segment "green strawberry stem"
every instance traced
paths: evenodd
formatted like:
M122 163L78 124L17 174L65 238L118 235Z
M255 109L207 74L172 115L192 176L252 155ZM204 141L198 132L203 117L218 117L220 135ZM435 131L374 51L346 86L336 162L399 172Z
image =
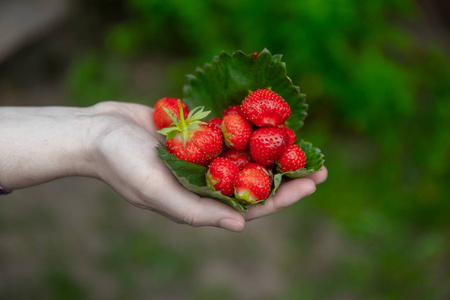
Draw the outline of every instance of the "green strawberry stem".
M180 130L183 142L183 146L186 147L186 143L189 135L188 126L184 118L184 113L183 108L181 102L181 100L177 100L180 111Z
M173 124L170 126L157 131L159 133L167 136L167 141L173 138L179 133L183 141L183 146L186 147L186 144L189 137L190 132L194 131L199 129L199 125L208 123L201 121L201 119L205 118L211 111L203 111L205 107L197 107L190 111L187 118L185 120L182 102L179 98L178 100L178 104L180 112L180 119L178 120L173 113L171 113L167 108L163 107L164 110L169 116L173 121Z
M186 130L188 126L187 127L186 122L184 118L184 114L183 107L182 108L181 100L177 100L180 111L180 115L181 127L183 130Z

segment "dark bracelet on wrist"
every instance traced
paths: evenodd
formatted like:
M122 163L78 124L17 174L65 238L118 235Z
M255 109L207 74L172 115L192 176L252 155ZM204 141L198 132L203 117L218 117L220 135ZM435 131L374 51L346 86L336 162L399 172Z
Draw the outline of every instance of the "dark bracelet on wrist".
M0 185L0 195L6 195L11 193L13 191L9 191L4 188Z

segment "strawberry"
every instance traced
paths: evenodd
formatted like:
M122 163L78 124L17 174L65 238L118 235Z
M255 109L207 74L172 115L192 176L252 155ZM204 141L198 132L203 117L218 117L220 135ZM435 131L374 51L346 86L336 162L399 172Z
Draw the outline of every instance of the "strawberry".
M265 166L272 165L275 161L284 151L288 144L289 137L287 133L284 129L276 127L264 127L258 129L254 131L250 139L249 145L250 151L251 156L254 161Z
M240 113L240 106L238 105L232 105L225 109L224 114L223 112L223 117L224 117L229 114Z
M240 113L249 121L259 127L270 126L276 127L284 123L291 116L291 111L287 102L278 94L268 89L260 89L251 93L242 101Z
M250 155L247 151L243 150L239 150L231 149L220 156L227 159L231 161L236 164L239 168L241 171L250 161Z
M229 147L238 150L242 150L247 147L253 128L251 124L243 117L239 114L236 113L227 115L223 118L222 127L222 131L224 135L225 144Z
M172 118L168 115L164 108L171 112L176 118L178 121L180 118L180 111L177 102L180 99L174 98L170 98L166 97L157 101L154 108L153 117L153 121L157 129L162 129L170 126L173 122ZM185 103L180 100L183 106L184 118L187 118L189 111Z
M277 161L277 165L282 172L295 171L306 166L306 158L305 154L298 145L290 144L283 152Z
M206 174L206 180L207 184L213 191L216 190L220 191L223 195L228 196L232 196L234 192L234 184L239 170L238 166L229 160L225 158L217 157L209 164L207 173Z
M288 142L289 144L293 144L294 143L296 139L296 135L295 132L284 124L282 125L280 125L279 128L281 128L285 129L289 136L289 140Z
M257 163L250 163L244 167L244 170L249 169L260 169L264 171L269 177L270 181L271 186L272 185L274 177L273 174L272 169Z
M245 169L239 172L236 179L234 186L235 190L235 197L239 200L246 203L254 204L265 199L269 196L271 186L270 182L269 177L267 173L260 169L256 168L252 168L248 169Z
M223 139L221 131L213 125L208 124L200 120L207 116L210 112L204 112L202 107L198 107L192 110L185 120L184 116L182 102L178 101L181 119L177 120L175 116L169 111L168 115L172 118L173 122L172 126L156 131L167 136L166 142L166 146L169 152L180 159L200 165L206 165L219 155L222 150Z
M207 121L208 124L211 124L215 126L220 130L221 130L222 119L217 117L213 118Z
M266 172L267 172L267 171L266 167L260 164L256 163L250 163L246 165L243 169L260 169Z

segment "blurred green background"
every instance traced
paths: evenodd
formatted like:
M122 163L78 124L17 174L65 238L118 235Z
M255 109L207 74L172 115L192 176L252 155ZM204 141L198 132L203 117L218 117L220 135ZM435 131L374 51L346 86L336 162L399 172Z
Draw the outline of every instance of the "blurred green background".
M39 32L36 27L0 59L0 105L67 105L88 106L104 100L130 101L152 105L163 96L181 97L186 76L224 50L230 52L239 49L249 54L267 48L274 54L283 54L289 76L307 97L309 109L301 135L325 152L329 178L312 196L275 215L249 223L242 234L234 234L211 228L192 228L175 224L155 214L130 207L102 183L84 178L65 179L14 193L1 199L0 212L0 299L48 299L450 299L450 62L449 58L450 38L449 6L446 1L372 0L321 0L301 1L211 0L187 1L126 0L68 1ZM0 27L0 36L17 27ZM34 1L22 1L21 11ZM4 9L0 21L8 19ZM30 16L39 10L29 9Z

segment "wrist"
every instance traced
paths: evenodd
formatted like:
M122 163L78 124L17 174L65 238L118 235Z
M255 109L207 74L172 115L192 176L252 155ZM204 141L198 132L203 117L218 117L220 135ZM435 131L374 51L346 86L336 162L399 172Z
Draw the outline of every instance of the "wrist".
M117 144L109 142L112 140L117 141L114 137L123 127L123 123L124 119L122 115L121 106L114 102L101 102L91 107L85 108L87 117L80 121L82 130L80 133L80 137L83 141L82 145L78 151L83 159L83 163L76 168L77 175L93 177L105 181L112 171L107 168L111 162L108 154L112 153L117 148Z
M2 129L2 138L0 142L0 181L4 187L9 190L19 189L53 180L61 177L81 175L90 176L93 168L89 163L92 159L93 146L89 138L89 128L93 114L89 108L53 107L6 107L0 109L0 117Z

